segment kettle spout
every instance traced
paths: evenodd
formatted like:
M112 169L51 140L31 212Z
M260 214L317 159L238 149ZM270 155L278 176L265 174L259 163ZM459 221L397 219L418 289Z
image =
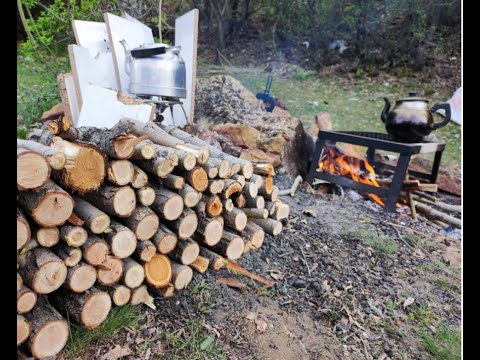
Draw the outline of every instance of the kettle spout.
M381 114L381 119L383 123L385 123L387 119L391 104L390 99L386 97L384 97L385 105L383 110Z
M119 41L122 46L123 46L125 53L125 59L124 68L127 75L130 75L131 65L132 58L131 53L125 40L123 39Z

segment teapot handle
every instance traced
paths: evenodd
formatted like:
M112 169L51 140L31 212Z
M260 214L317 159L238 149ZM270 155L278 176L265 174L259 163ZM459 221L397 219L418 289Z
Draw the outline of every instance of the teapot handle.
M442 103L444 104L437 104L432 107L430 111L432 114L441 109L445 110L445 118L442 122L438 123L433 123L429 125L432 130L435 130L445 126L450 121L451 117L451 111L450 104L446 103Z

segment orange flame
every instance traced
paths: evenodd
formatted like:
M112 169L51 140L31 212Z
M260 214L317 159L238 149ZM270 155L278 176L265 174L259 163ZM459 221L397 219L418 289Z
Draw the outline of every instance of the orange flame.
M328 147L325 156L319 161L319 169L323 172L327 172L333 175L339 175L348 176L355 181L378 187L380 186L376 180L375 181L376 175L372 166L365 160L360 159L354 156L347 155L341 152L335 147ZM384 207L384 202L375 194L369 193L368 195L378 203ZM352 146L353 151L349 151L349 153L353 153L355 151ZM365 170L362 170L362 165Z

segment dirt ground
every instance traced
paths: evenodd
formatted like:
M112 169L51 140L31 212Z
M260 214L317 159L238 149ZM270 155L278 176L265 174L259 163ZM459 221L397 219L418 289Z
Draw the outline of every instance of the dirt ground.
M260 251L247 253L239 262L244 268L275 282L273 287L266 289L252 280L225 270L196 275L189 287L168 300L156 299L157 310L143 309L140 331L122 331L113 343L128 343L133 353L125 359L176 358L172 346L161 334L174 333L187 337L192 335L185 332L189 320L197 319L228 359L430 359L420 340L419 330L434 334L441 324L459 327L461 319L460 275L460 230L446 231L421 217L415 221L411 219L407 208L402 208L395 214L384 213L378 205L366 200L353 201L349 196L314 195L301 186L294 197L283 196L282 200L291 206L290 218L284 224L284 231L275 238L268 234ZM232 288L216 282L219 277L234 277L246 285L243 289ZM288 188L293 181L287 174L275 176L279 188ZM94 350L99 357L113 347L111 342Z

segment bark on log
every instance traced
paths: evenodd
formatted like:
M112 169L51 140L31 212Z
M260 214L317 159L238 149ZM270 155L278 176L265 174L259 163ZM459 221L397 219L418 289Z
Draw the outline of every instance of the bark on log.
M24 245L31 240L31 233L30 226L25 216L25 215L21 209L17 207L17 251L21 250Z
M158 229L159 225L159 217L150 208L145 206L139 205L134 210L131 216L123 219L123 223L135 233L137 239L141 241L150 239L154 235Z
M36 307L34 307L30 313L25 314L25 318L30 322L31 328L31 332L30 336L26 342L27 347L35 358L40 359L57 355L65 346L67 342L69 334L68 324L58 312L45 299L40 298Z
M257 250L261 247L264 241L265 237L265 233L263 229L252 221L248 221L243 233L246 237L247 241L249 244L250 249Z
M210 268L216 271L219 270L225 266L226 266L226 259L224 258L220 255L203 246L200 246L200 256L207 258L209 261L209 268Z
M230 199L223 199L221 200L223 207L223 209L226 211L224 212L229 212L233 210L234 206L233 200L229 198Z
M267 218L269 219L251 219L251 221L263 228L265 232L271 235L276 236L282 231L283 227L282 223L279 221L273 219Z
M151 292L166 299L173 297L175 289L174 290L174 285L171 283L168 284L168 285L162 288L158 288L150 287Z
M176 235L170 230L165 226L162 223L156 234L152 237L151 241L156 247L159 253L163 254L167 254L171 252L176 246L178 240Z
M135 190L137 199L138 202L144 206L150 206L154 203L156 195L155 192L154 188L153 188L149 186L146 186Z
M417 211L421 213L426 217L432 220L438 220L450 225L460 228L462 227L462 223L461 219L458 219L452 216L439 211L432 208L422 203L417 202L415 206Z
M198 192L202 192L206 190L208 186L208 176L203 168L197 166L193 169L189 171L185 171L179 168L175 170L175 174L176 174L184 178L187 183Z
M272 193L274 185L273 182L273 176L266 176L263 180L262 187L261 185L258 189L258 194L264 196L268 196Z
M155 200L151 207L158 215L164 219L172 221L178 218L181 214L183 210L184 204L183 198L177 194L165 189L155 189L155 193L156 195Z
M154 149L156 158L157 157L161 157L167 159L171 161L174 167L178 166L180 162L179 155L177 154L179 150L174 149L170 147L160 146L162 145L153 144ZM196 162L196 158L192 155L194 161Z
M277 186L273 186L273 190L272 190L271 194L267 195L263 194L264 198L272 202L276 202L278 200L279 194L279 190Z
M183 189L185 186L185 179L179 176L171 174L169 174L166 178L162 179L162 182L164 186L170 189L179 190Z
M192 170L196 165L197 167L197 161L194 155L185 151L175 150L176 153L179 159L179 162L178 167L184 170L184 171L188 171Z
M437 199L433 200L413 194L412 195L414 200L420 202L425 203L423 204L434 206L442 210L444 210L450 212L460 212L463 210L462 209L461 205L454 205L448 204Z
M208 182L208 186L205 192L206 193L212 195L220 194L223 189L225 184L223 180L217 179L213 180L209 180Z
M288 218L289 214L289 205L285 204L278 200L274 202L266 202L265 206L269 213L269 217L276 220L280 220Z
M182 213L176 220L163 222L173 231L174 231L178 238L182 240L187 239L192 236L197 228L198 224L198 218L196 214L193 210L186 208Z
M179 195L183 198L184 206L188 208L191 208L196 206L199 202L201 198L201 193L198 192L188 184L185 184L184 188L179 191Z
M242 188L245 186L246 180L244 176L243 175L235 174L231 176L231 179L238 181L241 184Z
M109 286L118 283L118 282L122 276L124 269L124 265L122 260L114 256L108 255L102 263L97 266L97 270L96 274L97 282L100 284Z
M19 291L23 285L23 280L20 274L17 271L17 291Z
M172 282L174 286L175 290L180 290L185 288L192 281L193 277L193 270L188 266L180 264L176 262L172 262Z
M37 191L21 191L18 195L18 202L22 208L26 210L35 222L41 226L50 227L61 225L69 218L73 210L74 202L70 195L51 180L50 180Z
M59 258L63 260L63 261L67 267L72 267L76 265L81 261L82 257L82 252L81 248L68 246L67 244L63 242L52 248L52 250Z
M206 272L209 266L209 265L210 262L208 258L198 255L197 259L189 266L198 272L202 274Z
M67 268L63 261L48 249L38 247L18 257L20 267L18 271L22 277L25 284L34 291L39 294L48 294L58 289L66 279L67 273Z
M210 198L204 195L203 195L201 200L194 208L195 212L205 212L212 217L214 217L218 216L222 213L223 209L223 205L221 200L219 196L217 195L210 197Z
M208 164L208 162L205 164L199 166L207 173L208 179L213 179L217 177L218 175L218 171L219 171L218 167L211 165Z
M86 230L80 226L76 226L67 224L62 226L60 232L60 237L68 246L73 247L79 247L85 243L88 237L88 234ZM108 220L108 224L110 224L110 220L107 215ZM98 220L97 222L93 225L98 225Z
M17 293L17 314L25 314L31 311L35 305L37 301L37 294L28 287L24 285L23 285Z
M222 179L224 179L228 177L230 173L231 169L230 162L229 164L228 160L224 160L216 158L211 157L207 162L205 165L213 167L216 167L218 170L218 177Z
M129 186L114 186L104 184L98 191L85 194L84 195L85 200L109 215L116 216L124 218L130 216L136 207L136 198L134 190Z
M133 177L131 182L131 186L135 189L139 189L145 186L147 186L148 182L148 176L145 171L144 172L141 168L134 164L132 164L133 168Z
M137 242L137 238L135 234L132 230L120 223L112 220L111 224L110 231L106 233L105 238L110 247L110 249L113 255L121 259L126 258L133 254L136 248Z
M134 151L131 156L130 159L144 159L148 160L154 158L156 154L155 145L151 141L147 140L143 140L135 146Z
M241 184L237 181L232 179L227 179L225 180L224 181L224 187L221 193L222 198L225 199L229 199L232 194L241 192L242 188Z
M247 208L243 208L242 210L248 218L267 219L269 215L269 211L267 209Z
M130 301L131 295L131 289L123 285L119 284L114 284L110 286L96 285L99 290L107 292L111 296L112 301L115 305L120 307L126 305Z
M257 185L251 182L246 182L243 187L243 193L250 198L255 198L258 194L258 189Z
M63 289L51 296L51 300L54 306L62 313L70 318L72 318L88 330L94 329L100 326L106 319L111 309L112 302L108 293L93 287L82 293L73 293L67 290Z
M254 198L249 198L247 195L246 203L246 207L262 209L265 207L265 201L263 197L262 196L258 196Z
M150 261L155 254L156 254L157 250L156 246L151 242L151 241L147 240L145 241L141 241L137 242L137 246L135 252L134 251L135 258L136 258L141 261L146 262Z
M138 263L131 258L123 259L124 265L124 271L122 277L122 283L128 287L132 289L140 286L145 279L145 272L143 266Z
M244 247L244 242L242 238L238 235L224 230L223 232L222 239L216 245L211 247L212 250L222 255L231 260L235 260L241 257L243 253Z
M192 236L196 241L200 241L205 244L211 246L217 244L220 240L222 236L223 232L223 223L217 219L208 217L204 214L198 214L199 219L199 223L196 232L198 232Z
M109 181L118 186L127 185L133 181L134 173L134 165L130 161L126 160L110 160L107 165L107 176Z
M78 226L82 226L86 223L83 220L74 213L72 212L71 216L67 219L68 222L73 225Z
M17 347L18 347L26 341L29 336L31 331L31 327L30 323L25 317L21 315L17 315Z
M35 238L36 240L39 244L40 245L44 247L49 248L59 243L60 237L60 232L58 228L56 227L44 228L46 227L41 227L36 229L35 234Z
M248 221L247 216L243 211L237 208L233 208L232 211L223 213L222 216L225 222L225 226L233 229L237 231L242 231L245 227Z
M145 275L146 281L151 285L156 288L161 288L166 286L170 283L172 276L172 267L170 259L165 255L156 253L150 261L144 263Z
M240 209L245 207L246 203L246 197L244 194L240 194L236 193L238 194L234 194L234 205L238 208Z
M110 217L102 211L88 202L78 196L74 196L75 205L74 207L74 211L77 216L85 222L85 226L94 234L99 234L105 232L110 226Z
M253 173L261 175L266 175L273 176L275 175L275 171L273 166L271 163L265 162L266 163L259 162L255 162L257 163L253 163Z
M133 306L139 305L143 303L152 308L155 309L155 305L153 303L153 298L149 293L147 289L147 285L143 284L137 288L131 290L131 294L130 303Z
M91 265L96 266L102 263L106 258L108 254L110 249L106 241L99 237L93 234L89 234L85 243L81 246L82 250L83 258L87 263Z
M158 156L154 158L149 160L135 160L135 164L137 164L140 168L153 175L158 177L163 178L167 177L173 171L175 167L174 162L171 160Z
M97 272L94 266L81 262L76 265L68 269L67 279L63 285L65 288L76 293L81 293L93 287L97 279Z
M195 261L199 254L199 247L198 243L190 239L186 240L182 240L178 242L176 248L168 255L172 258L184 265L189 265Z
M17 147L17 188L22 191L36 189L41 187L50 179L50 166L47 160L41 155L33 151Z
M262 186L264 182L264 178L260 175L256 174L253 174L251 178L249 180L250 182L255 183L258 189Z

